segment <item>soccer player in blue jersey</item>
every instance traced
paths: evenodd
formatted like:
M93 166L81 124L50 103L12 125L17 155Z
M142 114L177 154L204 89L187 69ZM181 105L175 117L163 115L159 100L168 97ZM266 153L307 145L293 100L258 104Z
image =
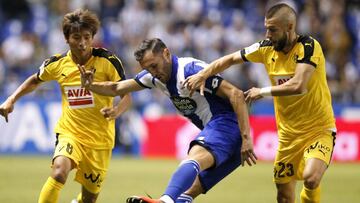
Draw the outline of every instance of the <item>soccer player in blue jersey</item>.
M127 199L127 203L169 203L192 202L195 197L206 192L242 164L244 166L245 162L250 166L256 163L257 158L253 150L253 144L250 135L250 129L247 108L243 92L232 85L218 75L209 77L206 82L206 88L205 95L200 95L198 91L190 95L190 91L182 86L182 82L188 77L203 69L207 64L202 61L192 58L180 58L171 54L168 48L160 39L155 38L143 41L135 53L136 59L144 70L137 74L135 78L118 82L93 82L94 72L79 67L82 77L82 85L93 92L104 95L113 96L120 95L149 88L157 88L169 97L179 112L186 117L202 131L190 144L188 155L181 163L173 175L163 195L158 200L145 197L132 196Z

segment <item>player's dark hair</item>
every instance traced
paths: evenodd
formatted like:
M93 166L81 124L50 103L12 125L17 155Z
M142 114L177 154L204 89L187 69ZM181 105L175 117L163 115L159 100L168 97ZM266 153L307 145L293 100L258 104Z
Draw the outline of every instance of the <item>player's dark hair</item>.
M62 24L63 33L66 39L68 39L71 33L75 32L79 32L80 30L85 29L90 30L93 36L96 34L99 28L100 24L100 22L96 14L93 13L88 10L80 9L78 9L73 12L66 14L63 19Z
M288 5L284 3L278 3L280 4L276 4L268 9L266 13L266 16L264 16L268 19L272 17L279 11L284 8L285 8L292 12L295 17L296 17L296 13L294 9Z
M151 38L153 39L149 39L143 40L139 47L137 49L134 53L134 55L137 61L141 61L143 59L144 55L147 50L150 50L155 54L162 52L165 48L167 48L165 44L161 39L157 38Z

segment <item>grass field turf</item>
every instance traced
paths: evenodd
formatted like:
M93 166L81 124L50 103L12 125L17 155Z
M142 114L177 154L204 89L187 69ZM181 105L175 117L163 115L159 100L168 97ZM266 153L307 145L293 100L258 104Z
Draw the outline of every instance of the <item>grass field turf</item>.
M124 203L127 196L134 195L145 195L146 192L155 197L161 195L172 173L177 167L178 161L174 160L155 159L117 158L115 154L115 158L111 162L108 176L105 181L103 189L99 197L99 203ZM0 203L28 203L37 202L37 198L43 184L47 178L50 172L50 156L6 156L2 155L0 158ZM195 203L264 203L275 202L275 188L272 182L272 163L259 162L257 166L241 168L237 170L212 189L206 195L202 195L196 199ZM341 164L333 163L327 172L323 180L322 189L322 202L327 203L360 203L360 164ZM65 186L60 195L60 203L69 203L77 194L80 190L80 185L73 181L74 173L71 173ZM297 194L301 187L300 183L297 188Z

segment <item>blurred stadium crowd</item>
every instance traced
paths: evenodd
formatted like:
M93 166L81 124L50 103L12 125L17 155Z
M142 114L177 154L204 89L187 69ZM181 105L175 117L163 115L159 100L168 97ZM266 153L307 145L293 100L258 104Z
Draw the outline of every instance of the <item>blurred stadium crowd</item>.
M279 1L257 0L50 0L0 0L0 7L0 77L0 95L7 96L29 75L35 73L43 60L53 54L65 52L68 48L63 37L60 24L64 14L79 8L87 8L98 13L102 23L102 28L96 37L96 46L102 46L116 53L124 63L127 79L133 76L141 69L132 55L136 47L145 38L157 37L163 39L173 53L179 56L191 56L209 62L223 55L233 52L264 38L264 13L269 5ZM326 55L328 80L334 101L343 104L360 104L360 3L356 0L290 0L284 1L293 6L298 13L298 31L302 34L308 34L320 41ZM224 77L245 91L252 86L266 86L269 82L264 69L255 64L245 64L237 68L231 68L224 73ZM152 104L169 105L165 98L156 92L142 91L141 94L134 94L134 105L136 109L144 109ZM58 86L50 83L43 86L29 96L50 99L59 99ZM156 111L174 111L170 107L165 109L155 105Z

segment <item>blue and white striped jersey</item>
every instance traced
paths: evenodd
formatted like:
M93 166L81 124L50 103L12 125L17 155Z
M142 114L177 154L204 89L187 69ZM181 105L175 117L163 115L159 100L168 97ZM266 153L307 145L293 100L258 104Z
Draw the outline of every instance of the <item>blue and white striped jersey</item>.
M158 88L169 97L174 105L180 113L191 120L198 128L203 129L206 124L213 118L223 114L232 114L236 117L231 105L228 100L226 100L216 95L216 92L223 79L218 75L209 77L206 81L204 96L200 95L198 91L193 93L192 97L189 96L190 91L182 86L183 81L188 77L198 72L207 66L207 64L200 60L188 57L184 58L179 58L173 55L172 58L172 69L171 76L168 82L165 84L151 75L148 71L144 70L136 75L135 80L142 86L146 88Z

